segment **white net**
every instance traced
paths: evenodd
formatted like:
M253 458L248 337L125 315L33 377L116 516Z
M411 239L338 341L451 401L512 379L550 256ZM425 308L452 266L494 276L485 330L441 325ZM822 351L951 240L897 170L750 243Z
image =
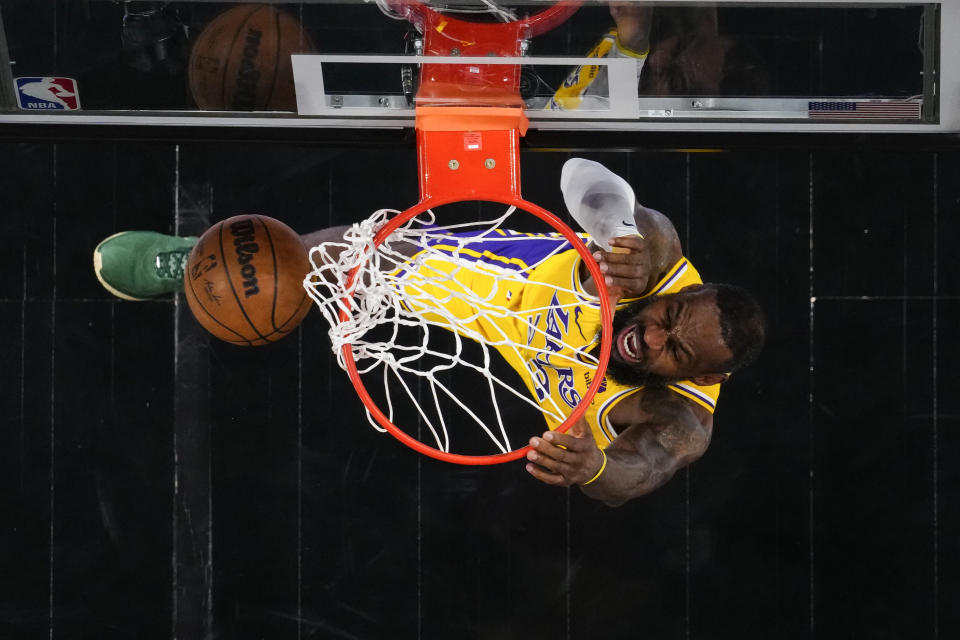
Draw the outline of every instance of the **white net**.
M312 270L303 283L330 326L331 345L341 367L347 369L342 348L348 345L365 386L375 379L383 384L382 410L392 424L401 404L409 403L439 451L451 452L451 425L459 431L472 423L502 454L512 450L507 426L511 416L503 415L504 398L534 408L554 425L564 421L574 405L548 392L542 367L573 366L595 370L599 360L592 352L593 339L572 344L561 341L542 321L551 312L568 313L583 301L584 294L573 282L537 281L537 267L555 253L571 249L557 234L512 232L505 225L517 209L510 207L504 214L489 220L440 226L431 210L404 223L377 246L374 235L398 211L382 210L347 230L341 242L325 242L310 250ZM497 247L526 241L540 243L535 264L506 257ZM505 360L522 377L525 388L493 372L497 359ZM464 367L475 376L468 389L453 387L451 372ZM542 425L530 425L526 437L542 431ZM367 410L368 419L375 428L382 430ZM442 329L444 341L436 341L437 329ZM537 299L550 300L543 304L528 304ZM539 287L541 296L531 294Z

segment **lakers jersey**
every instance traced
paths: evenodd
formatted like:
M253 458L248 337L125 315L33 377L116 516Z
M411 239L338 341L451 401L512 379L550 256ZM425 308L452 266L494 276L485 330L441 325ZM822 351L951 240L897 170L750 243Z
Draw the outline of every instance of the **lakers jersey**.
M598 343L601 323L599 298L586 293L580 279L582 257L564 238L550 234L526 234L500 229L488 234L458 234L429 241L431 249L413 257L405 269L403 285L421 293L411 309L424 316L448 314L460 319L455 330L466 337L491 344L522 377L531 396L542 409L549 429L556 429L585 395L597 367L587 354ZM621 385L605 377L584 415L601 449L618 437L608 418L613 407L640 389ZM698 272L686 258L679 259L647 296L675 293L687 285L702 283ZM719 392L719 384L705 387L686 380L668 385L669 389L713 412ZM622 300L619 309L634 300Z
M546 106L547 110L605 109L609 108L609 80L606 65L588 64L579 66L572 70ZM638 81L649 51L635 52L623 46L620 42L616 30L612 28L587 54L587 58L634 58L637 63L636 71Z

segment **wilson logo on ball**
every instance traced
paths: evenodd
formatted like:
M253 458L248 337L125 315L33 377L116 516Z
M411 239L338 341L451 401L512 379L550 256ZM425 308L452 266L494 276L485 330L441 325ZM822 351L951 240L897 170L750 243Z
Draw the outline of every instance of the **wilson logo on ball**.
M262 32L254 29L248 29L246 40L236 82L237 88L232 107L237 110L253 110L256 106L256 95L257 85L261 74L258 70L256 60L258 56Z
M230 225L230 229L233 234L237 257L237 262L240 266L240 272L243 279L242 285L244 289L245 297L250 297L259 293L259 289L256 275L257 271L252 261L255 254L259 251L259 247L255 240L255 231L252 219L244 219Z

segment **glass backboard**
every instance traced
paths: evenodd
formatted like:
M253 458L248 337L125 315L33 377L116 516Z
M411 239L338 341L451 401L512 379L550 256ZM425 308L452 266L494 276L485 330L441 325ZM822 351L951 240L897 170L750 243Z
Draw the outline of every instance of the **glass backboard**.
M640 130L661 128L740 129L828 129L960 130L953 108L954 71L940 62L955 59L952 39L941 36L957 22L958 10L949 3L889 2L593 2L534 0L489 1L331 0L292 3L258 2L107 0L0 0L0 66L9 72L0 77L0 122L90 122L135 121L144 124L264 125L322 127L412 127L416 106L446 104L524 105L532 128Z

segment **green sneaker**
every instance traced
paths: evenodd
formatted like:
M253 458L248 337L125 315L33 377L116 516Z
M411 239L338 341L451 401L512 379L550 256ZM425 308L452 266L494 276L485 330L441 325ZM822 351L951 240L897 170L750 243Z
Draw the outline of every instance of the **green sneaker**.
M99 281L108 291L120 298L133 301L140 301L183 290L183 275L188 255L199 238L171 236L149 231L128 231L114 234L101 242L94 251L94 270Z

